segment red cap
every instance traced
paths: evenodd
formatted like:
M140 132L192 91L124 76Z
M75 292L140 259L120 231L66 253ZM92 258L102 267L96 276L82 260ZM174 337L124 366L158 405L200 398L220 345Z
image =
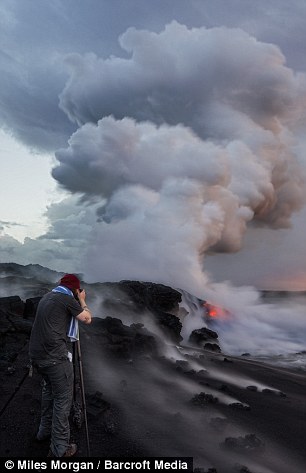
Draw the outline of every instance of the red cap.
M70 289L80 289L80 282L78 278L73 274L66 274L61 278L60 283L60 285L62 285Z

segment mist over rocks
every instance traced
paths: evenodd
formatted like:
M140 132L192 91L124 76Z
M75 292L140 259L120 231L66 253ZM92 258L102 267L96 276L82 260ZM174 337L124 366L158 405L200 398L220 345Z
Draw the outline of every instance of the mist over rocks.
M156 325L173 341L179 343L182 339L181 333L182 323L178 317L180 310L179 304L182 299L182 294L178 291L168 286L149 282L129 281L122 281L118 283L112 283L112 287L122 292L126 297L120 298L114 301L113 298L109 299L103 301L103 309L107 311L107 309L111 304L113 310L122 313L121 303L127 303L129 312L133 310L135 318L135 314L152 314ZM111 287L108 282L108 287ZM140 317L140 321L143 319Z
M62 272L57 272L55 271L37 264L32 264L24 265L13 263L0 263L0 297L12 296L15 293L24 300L28 298L36 297L40 297L50 290L60 279L65 274Z
M181 335L182 323L180 319L181 309L182 293L177 290L165 285L156 283L124 280L126 281L92 284L82 283L92 300L91 304L95 317L89 329L90 333L97 337L101 350L106 354L131 359L144 354L153 355L161 354L165 351L162 346L165 342L178 344L184 339ZM0 307L3 313L4 330L2 334L2 343L4 350L8 339L8 333L15 331L18 339L18 332L29 334L39 301L44 293L48 292L58 281L64 273L59 273L37 265L30 265L26 266L10 264L0 264L1 284L2 291L16 291L22 294L23 300L19 295L0 297ZM13 350L8 357L12 361L18 352ZM186 316L186 310L182 313Z
M50 280L48 281L56 280L59 274L63 274L42 266L38 264L34 264L22 265L13 262L11 263L0 263L0 277L16 276L20 276L26 278L35 277L39 280L41 278L45 280Z
M197 344L178 339L179 327L192 317L182 305L182 299L187 295L179 290L159 284L137 281L122 281L118 283L83 284L95 316L90 326L80 325L82 354L88 412L88 422L92 456L142 457L151 456L193 456L195 468L222 473L233 471L270 471L303 473L306 459L304 445L306 426L305 377L296 372L276 370L245 357L235 358L205 349ZM34 439L40 416L40 376L35 371L32 379L28 377L28 342L36 303L39 298L33 291L25 304L20 296L7 296L0 300L1 353L0 360L1 391L0 402L1 427L0 432L0 456L46 456L49 447L47 443L38 446ZM72 419L72 436L79 446L78 456L86 456L84 429L80 423L81 415L75 404ZM200 343L218 340L218 333L204 326L193 331L204 339ZM24 314L14 313L12 309L17 302L23 304ZM266 445L259 457L253 454L258 446ZM50 291L54 283L50 281L47 285ZM37 280L37 291L43 289ZM267 395L267 390L273 391L274 395ZM160 314L166 315L161 323ZM80 392L77 384L77 399Z
M124 325L120 319L109 317L103 319L99 318L95 318L91 325L90 330L86 331L91 344L96 344L101 350L101 356L110 356L122 358L129 360L133 360L140 356L151 355L156 356L158 353L157 342L153 334L152 334L144 328L143 324L131 324L130 326Z

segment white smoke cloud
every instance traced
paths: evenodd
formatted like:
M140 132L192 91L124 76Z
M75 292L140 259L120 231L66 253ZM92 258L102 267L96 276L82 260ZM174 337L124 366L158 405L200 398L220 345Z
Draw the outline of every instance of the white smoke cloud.
M261 42L239 29L230 29L223 27L207 29L205 27L189 29L185 26L174 21L166 26L164 30L158 33L130 28L120 37L120 46L130 56L126 58L112 57L104 60L91 53L83 56L76 54L68 56L67 61L71 69L71 76L60 98L60 104L71 120L81 124L91 121L96 122L102 117L112 114L117 118L132 116L141 121L148 119L158 123L166 122L171 124L182 123L192 126L202 137L215 136L222 132L222 138L226 138L226 129L230 129L232 138L233 121L223 120L220 111L237 114L241 113L266 129L278 131L279 121L302 109L298 107L301 91L305 95L304 75L296 74L285 65L285 58L277 46ZM220 126L215 122L210 125L215 112L220 120Z
M61 107L80 128L70 138L68 149L59 150L56 155L59 165L53 169L53 177L69 191L83 194L85 198L101 197L100 223L94 225L85 266L88 276L94 279L140 278L166 282L188 289L201 286L208 280L202 271L203 255L208 251L232 252L240 250L248 222L252 221L276 228L289 227L292 214L301 208L305 200L305 179L296 154L295 127L301 122L306 95L305 76L295 73L285 65L285 58L276 46L260 42L241 30L222 28L189 28L173 21L159 33L129 28L120 38L120 45L129 56L102 59L93 54L69 56L67 60L73 71L60 97ZM99 258L100 248L106 249Z
M140 184L152 189L158 190L169 177L186 177L203 181L210 185L225 185L229 178L229 173L226 168L226 152L222 147L210 142L204 142L189 129L181 125L172 126L166 125L157 126L148 122L137 124L133 119L125 118L121 120L116 120L110 116L99 121L97 125L87 124L82 127L71 137L69 149L57 151L56 155L61 165L53 170L53 176L61 183L70 190L88 194L108 196L117 189L126 184Z

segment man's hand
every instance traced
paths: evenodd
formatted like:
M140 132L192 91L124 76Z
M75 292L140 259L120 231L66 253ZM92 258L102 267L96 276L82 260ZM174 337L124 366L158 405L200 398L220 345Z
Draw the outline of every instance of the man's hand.
M83 310L76 318L82 322L84 322L86 324L90 324L92 316L90 311L86 304L85 300L86 298L86 293L84 289L81 290L77 289L77 296L79 300L79 302Z
M80 290L78 289L76 290L77 292L77 296L81 305L81 306L83 305L87 305L85 304L86 294L85 289Z

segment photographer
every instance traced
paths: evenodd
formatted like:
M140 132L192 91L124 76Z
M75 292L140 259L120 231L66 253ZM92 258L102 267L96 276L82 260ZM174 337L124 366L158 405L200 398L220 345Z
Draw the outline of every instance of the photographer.
M92 316L85 302L86 296L85 290L80 289L80 280L73 274L66 274L60 281L58 286L44 296L39 303L30 338L29 353L33 365L43 377L44 383L42 390L41 420L36 440L42 441L51 437L50 450L48 456L63 457L71 457L77 452L77 444L70 444L70 434L69 417L73 395L73 373L72 356L68 349L70 337L78 338L78 321L90 325Z

